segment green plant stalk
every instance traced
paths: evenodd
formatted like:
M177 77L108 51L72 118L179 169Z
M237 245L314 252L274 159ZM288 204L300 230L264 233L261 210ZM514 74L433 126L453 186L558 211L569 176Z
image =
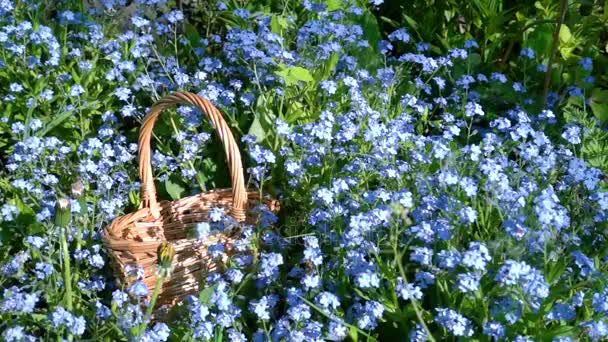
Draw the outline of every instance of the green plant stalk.
M411 298L411 303L414 309L416 317L423 328L426 332L428 336L429 341L434 342L436 341L433 336L431 331L426 324L423 317L419 307L418 302L415 298ZM395 257L395 262L397 265L400 274L404 281L407 282L406 274L400 259L402 255L399 251L397 243L393 241L393 250Z
M547 23L556 23L556 19L542 19L529 23L519 30L513 35L515 38L511 40L507 49L503 57L499 57L498 62L505 64L507 63L509 59L513 49L517 43L516 39L525 33L526 31L535 26ZM507 31L510 31L509 27L507 27Z
M153 45L151 50L154 52L154 53L158 61L166 75L170 80L172 83L177 84L174 79L172 75L168 70L165 64L166 63L163 63L162 59L159 54L157 50Z
M66 293L66 307L70 312L73 308L72 295L71 270L70 259L67 241L67 228L63 227L61 230L61 248L63 256L63 268L64 282Z
M174 52L176 60L176 64L178 69L180 68L179 60L178 55L179 57L177 42L177 28L175 25L173 28L174 38L173 42ZM180 4L181 6L181 2L180 0Z
M263 200L263 188L264 182L264 178L262 175L262 179L260 180L259 193L259 197L261 203Z
M61 248L63 256L63 269L65 292L65 304L68 311L72 312L73 308L72 293L72 280L70 258L68 247L67 238L67 227L61 227ZM70 341L74 340L72 334L68 332L68 340Z
M138 336L145 331L145 329L152 314L154 308L163 283L165 278L163 276L159 275L157 279L153 293L148 306L146 310L142 324L139 329L138 334Z
M81 249L83 240L82 238L83 236L83 226L79 225L78 228L78 232L76 236L76 249L77 251ZM80 275L77 271L76 274L74 276L74 282L77 284L80 278Z
M81 111L82 106L80 104L80 96L78 99L79 106L78 109L78 113L80 120L80 124L81 136L84 141L84 139L87 133L85 129L85 120L83 116L82 109Z
M340 321L340 323L349 328L355 330L363 335L367 337L368 341L378 341L376 338L354 325L348 323L344 321ZM334 319L334 317L333 317L310 301L303 297L298 295L298 299L299 298L311 307L324 316L330 319Z
M552 66L555 56L557 50L559 45L559 34L562 25L564 21L567 10L568 4L568 0L560 0L560 16L557 22L557 25L553 35L552 45L551 49L548 63L548 67L545 75L543 95L544 103L544 107L547 108L548 94L551 80L552 70Z

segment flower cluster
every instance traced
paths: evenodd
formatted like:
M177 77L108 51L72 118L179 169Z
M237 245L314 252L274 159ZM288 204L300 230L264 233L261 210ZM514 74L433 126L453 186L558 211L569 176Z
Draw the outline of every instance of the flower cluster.
M269 13L218 2L212 7L206 35L196 31L194 9L172 10L164 0L136 0L133 11L115 15L126 2L105 0L83 12L66 1L51 15L35 2L0 1L1 100L8 105L0 118L0 146L8 148L0 178L0 262L0 328L4 340L100 338L145 340L309 341L374 339L423 341L462 338L526 341L551 337L554 341L599 340L608 337L608 258L605 253L608 197L604 172L585 159L586 144L597 123L585 115L586 88L575 85L543 99L534 92L538 85L530 76L518 80L474 64L479 44L472 39L440 56L402 27L377 40L370 32L371 8L383 2L376 0L360 8L350 1L298 2L298 12ZM213 243L206 252L220 265L216 271L205 273L201 293L186 297L167 312L168 307L154 308L143 267L127 267L129 286L117 286L99 233L113 218L140 205L136 160L138 148L134 131L155 100L173 90L194 91L219 107L242 143L250 188L279 196L286 211L279 217L264 205L248 208L259 222L239 224L220 208L210 208L209 221L194 225L187 238L203 241L219 231L235 237L231 244ZM213 127L199 109L182 107L159 118L151 159L161 196L182 197L230 182L224 164L213 159L224 151L214 140ZM52 222L58 197L68 205L71 218L59 227ZM162 278L171 278L172 244L162 244ZM518 57L525 66L544 60L541 52L525 47ZM594 60L581 58L580 72L590 78Z

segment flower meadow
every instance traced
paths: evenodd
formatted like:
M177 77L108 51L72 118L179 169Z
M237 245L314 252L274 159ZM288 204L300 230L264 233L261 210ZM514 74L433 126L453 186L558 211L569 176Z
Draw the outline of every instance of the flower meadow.
M86 340L99 341L462 341L598 341L608 339L608 194L605 171L591 150L608 135L590 111L588 94L595 81L593 57L581 54L569 83L541 96L549 53L522 47L516 74L502 73L479 61L479 43L467 38L461 47L441 52L403 27L381 35L372 11L383 1L357 2L351 0L262 2L209 2L197 9L161 0L107 0L96 3L0 0L0 260L0 337L6 341ZM214 259L226 260L223 272L210 272L202 281L205 289L170 308L157 307L147 298L151 292L141 280L123 288L116 281L100 233L113 219L138 208L141 185L137 168L137 139L140 122L155 101L177 89L197 93L214 103L225 115L241 145L249 188L280 199L283 208L277 216L262 205L252 209L261 216L258 225L243 225L233 254L221 242L208 248ZM222 149L201 112L187 106L164 114L154 131L152 162L161 199L171 200L230 185ZM212 224L198 224L191 238L204 239L213 233L234 228L227 212L215 208L209 215ZM144 275L138 267L129 270L136 281Z

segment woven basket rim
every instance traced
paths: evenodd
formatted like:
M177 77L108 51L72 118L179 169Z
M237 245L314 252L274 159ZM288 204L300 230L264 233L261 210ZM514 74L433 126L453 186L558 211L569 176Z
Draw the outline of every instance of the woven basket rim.
M141 207L148 207L154 217L159 217L160 213L159 204L157 200L151 161L151 144L152 132L156 121L164 110L175 105L187 105L199 108L211 122L224 148L231 180L232 198L231 215L238 221L243 221L247 203L247 192L239 147L228 124L219 110L208 100L196 94L188 92L175 92L157 101L143 120L138 141L139 167L139 172L142 184L141 201Z

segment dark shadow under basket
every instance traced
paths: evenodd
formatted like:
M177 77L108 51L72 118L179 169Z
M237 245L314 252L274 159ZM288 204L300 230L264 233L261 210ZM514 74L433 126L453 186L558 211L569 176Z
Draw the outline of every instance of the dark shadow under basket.
M164 281L157 300L158 304L174 304L186 295L200 291L199 285L209 271L222 271L225 260L213 260L208 253L208 247L217 243L225 243L225 255L231 255L234 242L238 237L238 230L231 233L217 233L209 236L204 240L188 239L189 231L199 223L209 221L208 213L211 208L222 208L239 222L256 224L259 214L246 210L264 203L272 212L278 212L280 206L278 201L268 198L260 200L258 192L246 192L240 152L232 134L221 114L210 102L197 95L183 92L167 96L155 104L143 122L139 139L139 166L142 183L142 207L135 212L117 218L103 231L103 242L110 255L112 267L122 286L129 286L138 279L129 275L129 268L140 267L144 270L143 280L152 294L158 280L158 248L161 243L170 242L176 250L171 275ZM214 190L173 201L165 201L157 202L150 157L150 141L154 124L161 112L166 108L175 104L190 105L200 108L212 122L224 147L231 176L232 188Z

